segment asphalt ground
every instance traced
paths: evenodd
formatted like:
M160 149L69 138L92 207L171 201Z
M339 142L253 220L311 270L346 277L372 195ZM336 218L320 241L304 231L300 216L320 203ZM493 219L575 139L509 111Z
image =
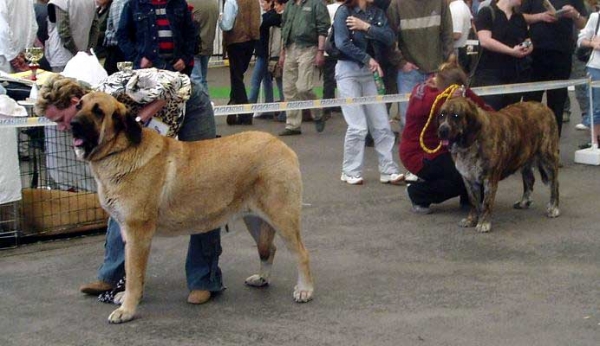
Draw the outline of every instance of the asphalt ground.
M483 235L456 225L467 213L459 208L458 198L433 207L433 215L413 215L404 186L382 185L378 180L376 156L372 148L366 149L364 186L349 186L339 181L345 125L342 116L333 116L323 133L317 134L312 123L303 124L303 135L282 138L299 155L304 185L302 236L310 253L315 281L315 299L307 304L296 304L291 297L296 278L295 261L279 239L271 285L263 290L244 286L244 279L258 270L258 258L255 246L240 220L231 223L229 233L222 232L223 253L220 262L227 290L203 306L187 305L184 266L188 237L156 238L151 252L145 291L136 320L120 325L109 325L106 318L115 307L77 292L80 284L93 280L103 255L104 235L99 235L28 245L0 252L0 345L301 345L600 345L600 225L598 167L572 163L577 145L587 140L587 134L572 130L580 115L574 113L571 123L565 124L561 144L560 195L561 217L549 220L544 214L549 192L537 175L532 207L528 210L512 210L512 203L521 197L521 177L511 176L499 185L491 232ZM225 135L250 129L278 133L285 125L267 120L256 120L253 126L228 126L219 117L218 134Z

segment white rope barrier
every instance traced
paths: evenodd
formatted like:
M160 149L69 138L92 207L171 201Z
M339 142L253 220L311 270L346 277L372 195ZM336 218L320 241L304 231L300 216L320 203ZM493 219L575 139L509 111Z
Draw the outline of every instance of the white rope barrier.
M344 98L298 101L233 105L215 106L214 109L215 116L223 116L231 114L245 114L259 112L274 112L292 110L313 109L317 108L334 107L346 105L359 105L381 103L406 102L408 101L410 94L394 94L390 95L381 95L351 98ZM590 82L590 79L577 79L573 80L566 80L526 83L500 85L471 88L479 96L539 91L564 88L579 85L588 84L592 87L600 87L600 81ZM10 128L44 126L50 126L56 124L44 117L28 117L26 118L0 118L0 128Z

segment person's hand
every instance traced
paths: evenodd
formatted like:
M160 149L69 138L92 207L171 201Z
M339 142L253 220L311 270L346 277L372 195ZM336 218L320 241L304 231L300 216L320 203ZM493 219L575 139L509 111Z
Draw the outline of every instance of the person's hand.
M572 19L577 19L582 16L580 14L573 6L569 5L566 5L561 8L565 11L562 15L562 17L564 17Z
M401 71L405 73L415 70L416 70L420 69L414 64L410 62L406 62L406 64L402 66Z
M279 62L279 68L280 66L283 71L283 65L285 62L285 50L282 49L280 53L279 54L279 59L278 64Z
M600 37L594 36L590 41L590 46L595 50L600 50Z
M530 49L525 47L520 44L517 45L515 45L512 49L510 55L517 58L522 58L529 54L531 51L528 50Z
M28 64L27 63L23 53L19 53L19 55L10 61L10 63L13 69L17 72L22 72L27 71L30 69Z
M551 12L547 11L546 12L540 13L539 12L536 16L538 22L542 22L553 23L557 21L558 20Z
M173 63L173 67L175 70L180 72L184 70L186 66L185 62L181 59L178 59L174 65Z
M152 61L151 61L145 57L143 57L140 62L140 68L149 68L153 66Z
M373 74L376 70L378 72L380 77L383 77L383 71L380 66L378 62L375 59L371 58L370 59L368 63L369 67L369 69Z
M349 30L356 31L368 31L371 25L371 24L353 16L349 16L346 20L346 25L348 26Z
M320 67L324 65L325 61L324 52L322 51L318 51L316 56L315 59L315 65L318 67Z

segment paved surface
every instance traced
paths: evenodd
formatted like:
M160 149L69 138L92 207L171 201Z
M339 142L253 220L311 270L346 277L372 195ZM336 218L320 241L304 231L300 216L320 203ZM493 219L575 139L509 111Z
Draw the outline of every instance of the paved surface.
M476 234L473 229L462 229L456 225L466 212L459 210L456 199L434 207L434 215L412 215L404 187L381 185L378 180L375 152L370 147L366 153L365 186L347 186L339 181L345 123L339 115L328 122L325 132L317 135L311 122L304 124L302 136L284 138L300 157L304 183L303 237L311 256L316 285L315 299L306 305L293 303L292 292L296 277L294 261L279 239L271 287L262 290L244 286L243 281L259 267L256 249L240 220L231 224L231 232L223 234L222 267L227 290L204 306L188 306L184 272L187 238L157 238L153 244L144 298L134 322L110 326L105 320L114 307L78 293L78 285L93 279L102 258L104 239L102 235L25 246L0 252L0 345L317 345L598 345L600 341L600 247L598 201L598 167L572 164L575 146L586 139L585 134L571 130L577 117L565 127L561 156L565 167L560 170L561 218L548 220L543 214L550 193L537 179L532 209L525 211L511 209L512 202L520 198L521 178L513 176L500 184L491 234ZM260 119L251 127L227 127L220 118L219 134L255 129L276 133L284 125Z

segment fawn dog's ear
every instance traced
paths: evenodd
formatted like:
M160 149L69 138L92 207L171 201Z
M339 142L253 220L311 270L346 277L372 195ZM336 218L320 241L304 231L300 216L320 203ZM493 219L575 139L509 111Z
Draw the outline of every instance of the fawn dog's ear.
M136 121L133 115L125 105L115 100L118 103L112 116L115 128L115 132L120 131L120 130L124 131L129 141L135 144L140 144L142 137L142 128L140 124Z

